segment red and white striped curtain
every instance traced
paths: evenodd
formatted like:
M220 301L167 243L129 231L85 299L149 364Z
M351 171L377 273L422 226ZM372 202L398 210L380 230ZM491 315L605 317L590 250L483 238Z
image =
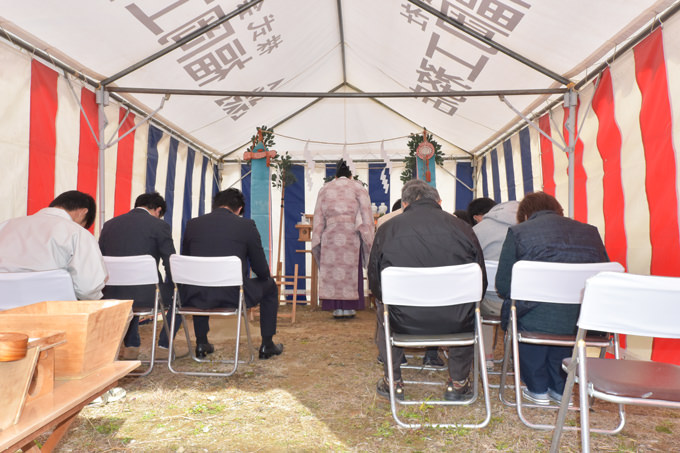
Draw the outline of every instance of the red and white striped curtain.
M579 93L578 118L578 141L575 145L574 194L574 218L598 226L611 260L620 262L632 273L680 277L680 238L679 217L680 171L680 21L673 20L654 32L631 51L615 61L598 78ZM568 156L533 129L526 129L507 140L507 146L501 150L503 144L481 159L477 196L489 196L503 202L515 194L517 200L530 190L515 181L526 181L526 171L533 172L534 190L543 190L556 196L566 209L568 201ZM568 134L564 125L568 110L559 106L538 120L539 128L561 144ZM654 339L651 359L680 364L680 341ZM522 154L522 145L529 149L531 159ZM522 133L528 138L522 142Z
M0 195L0 221L36 212L46 206L61 192L76 189L90 194L98 200L98 183L99 151L97 143L99 114L93 90L73 78L69 81L52 66L8 45L0 44L0 160L3 164ZM194 151L185 143L154 126L144 124L105 151L105 220L129 211L138 195L149 190L155 190L165 197L171 214L166 219L171 226L178 251L183 227L187 219L209 211L214 190L215 165L206 157ZM108 143L133 128L141 120L113 100L104 110L106 117L105 139ZM150 183L147 176L152 166L155 179ZM98 231L99 215L91 231ZM150 145L149 132L153 131L154 141Z

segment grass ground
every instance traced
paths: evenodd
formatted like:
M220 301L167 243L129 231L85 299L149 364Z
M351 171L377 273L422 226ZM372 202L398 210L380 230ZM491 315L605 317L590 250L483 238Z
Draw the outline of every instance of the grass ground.
M371 310L359 312L355 319L336 321L328 313L301 307L295 325L281 318L276 340L285 343L284 355L240 366L235 376L227 378L179 376L170 373L162 363L147 377L122 379L119 384L127 390L127 398L101 407L85 407L58 448L58 452L156 452L324 452L409 452L432 451L470 452L539 452L549 450L551 432L528 429L520 422L514 409L501 405L495 390L492 394L492 417L490 425L481 430L459 429L401 429L393 421L388 402L375 394L375 385L383 371L376 361L377 350L374 344L375 316ZM592 435L592 451L622 452L680 451L680 411L628 407L626 425L621 435ZM479 400L470 407L447 409L445 415L469 420L483 415L483 402ZM438 414L428 407L411 407L400 412L408 420L435 420ZM592 420L604 419L611 424L614 419L614 406L598 402L592 413ZM216 344L218 357L233 342L214 325L209 338ZM580 441L576 433L568 432L563 437L560 451L580 451ZM554 419L553 411L546 415L533 411L528 414L547 423ZM178 366L195 367L189 358L179 359ZM151 333L149 325L142 329L143 338ZM433 378L445 380L440 373ZM180 350L186 347L180 340Z

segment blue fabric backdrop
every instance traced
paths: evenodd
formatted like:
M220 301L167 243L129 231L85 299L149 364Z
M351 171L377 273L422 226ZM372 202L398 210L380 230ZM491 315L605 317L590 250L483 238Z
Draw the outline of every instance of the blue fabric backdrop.
M368 171L368 189L371 202L378 206L382 203L387 207L387 212L390 212L391 208L390 197L390 186L389 182L390 174L384 163L370 163ZM386 178L387 184L386 188L383 183L383 178Z
M146 175L146 193L155 192L155 187L158 161L158 151L157 146L163 134L161 130L153 126L149 126L147 152Z
M472 166L471 162L458 162L456 165L456 174L457 178L456 185L455 210L461 209L465 210L470 202L473 198L473 192L470 190L458 181L459 180L465 183L468 187L473 188L473 183Z
M176 168L177 154L179 142L176 138L171 137L170 140L167 169L166 183L165 188L165 199L167 206L166 212L163 219L169 224L172 229L174 206L174 194L175 186Z
M181 237L183 241L183 236L187 222L191 219L192 211L192 199L193 177L193 172L195 156L195 151L188 147L187 154L185 180L183 202L181 230Z
M285 246L284 257L285 267L284 274L291 276L294 274L294 266L298 263L298 275L302 276L306 275L306 253L299 253L295 250L305 250L307 243L298 241L299 234L295 226L300 220L302 215L305 211L305 193L304 166L298 165L293 165L292 171L296 178L296 182L285 189L284 216L284 242ZM298 291L304 291L306 284L306 279L298 279ZM306 294L298 294L297 301L306 301ZM288 296L287 299L292 300L292 296Z
M205 202L206 192L205 187L207 168L209 161L204 155L203 159L201 173L201 179L199 195L199 201L200 199L198 210L198 215L200 216L205 214ZM209 203L212 204L212 197Z

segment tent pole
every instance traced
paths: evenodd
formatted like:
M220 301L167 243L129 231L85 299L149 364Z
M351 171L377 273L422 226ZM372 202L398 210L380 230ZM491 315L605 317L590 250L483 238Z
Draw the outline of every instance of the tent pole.
M101 232L105 219L105 156L106 144L104 139L105 129L107 121L104 108L108 103L108 93L103 87L96 90L96 100L98 107L98 135L99 139L97 140L99 152L98 160L99 192L98 196L99 216L99 232Z
M112 93L178 95L219 97L232 96L238 96L247 97L254 96L266 98L387 98L435 98L463 96L468 97L491 96L513 96L563 94L569 90L562 88L516 89L504 90L476 90L430 91L412 92L414 91L398 92L300 92L266 91L257 92L249 91L188 89L135 87L107 87L108 91Z
M564 105L569 108L568 116L566 124L569 139L567 148L566 150L568 154L568 214L570 218L574 219L574 188L575 184L574 171L574 156L576 136L576 127L575 123L576 119L576 108L578 100L578 93L572 88L569 92L564 94Z
M507 106L527 123L527 125L531 127L537 131L541 135L552 142L556 146L563 151L566 151L566 148L555 140L549 135L542 130L540 128L537 124L522 113L517 109L503 96L499 96L500 100L504 102ZM485 153L479 155L481 156Z

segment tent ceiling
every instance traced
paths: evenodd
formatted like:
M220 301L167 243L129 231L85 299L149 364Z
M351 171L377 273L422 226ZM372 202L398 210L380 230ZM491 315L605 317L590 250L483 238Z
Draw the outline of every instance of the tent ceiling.
M495 96L481 97L342 99L280 98L258 97L255 92L419 92L509 90L564 87L560 83L462 32L410 2L385 0L269 0L260 2L198 38L114 81L112 87L122 87L250 92L254 96L202 96L172 95L159 113L165 121L218 156L238 157L258 125L275 126L277 150L290 152L295 158L304 159L304 148L315 160L334 159L346 152L356 159L400 158L406 151L406 136L425 127L434 134L448 156L470 156L519 119ZM89 0L65 0L58 2L26 0L5 3L0 20L1 26L94 79L104 80L164 49L182 37L236 10L244 1L177 0L171 3L136 0L97 2ZM567 5L561 0L432 0L428 4L526 58L576 83L658 14L676 2L672 0L597 0L571 0ZM522 95L509 98L517 110L529 112L558 95ZM162 95L137 93L124 95L134 103L152 111L161 103Z

